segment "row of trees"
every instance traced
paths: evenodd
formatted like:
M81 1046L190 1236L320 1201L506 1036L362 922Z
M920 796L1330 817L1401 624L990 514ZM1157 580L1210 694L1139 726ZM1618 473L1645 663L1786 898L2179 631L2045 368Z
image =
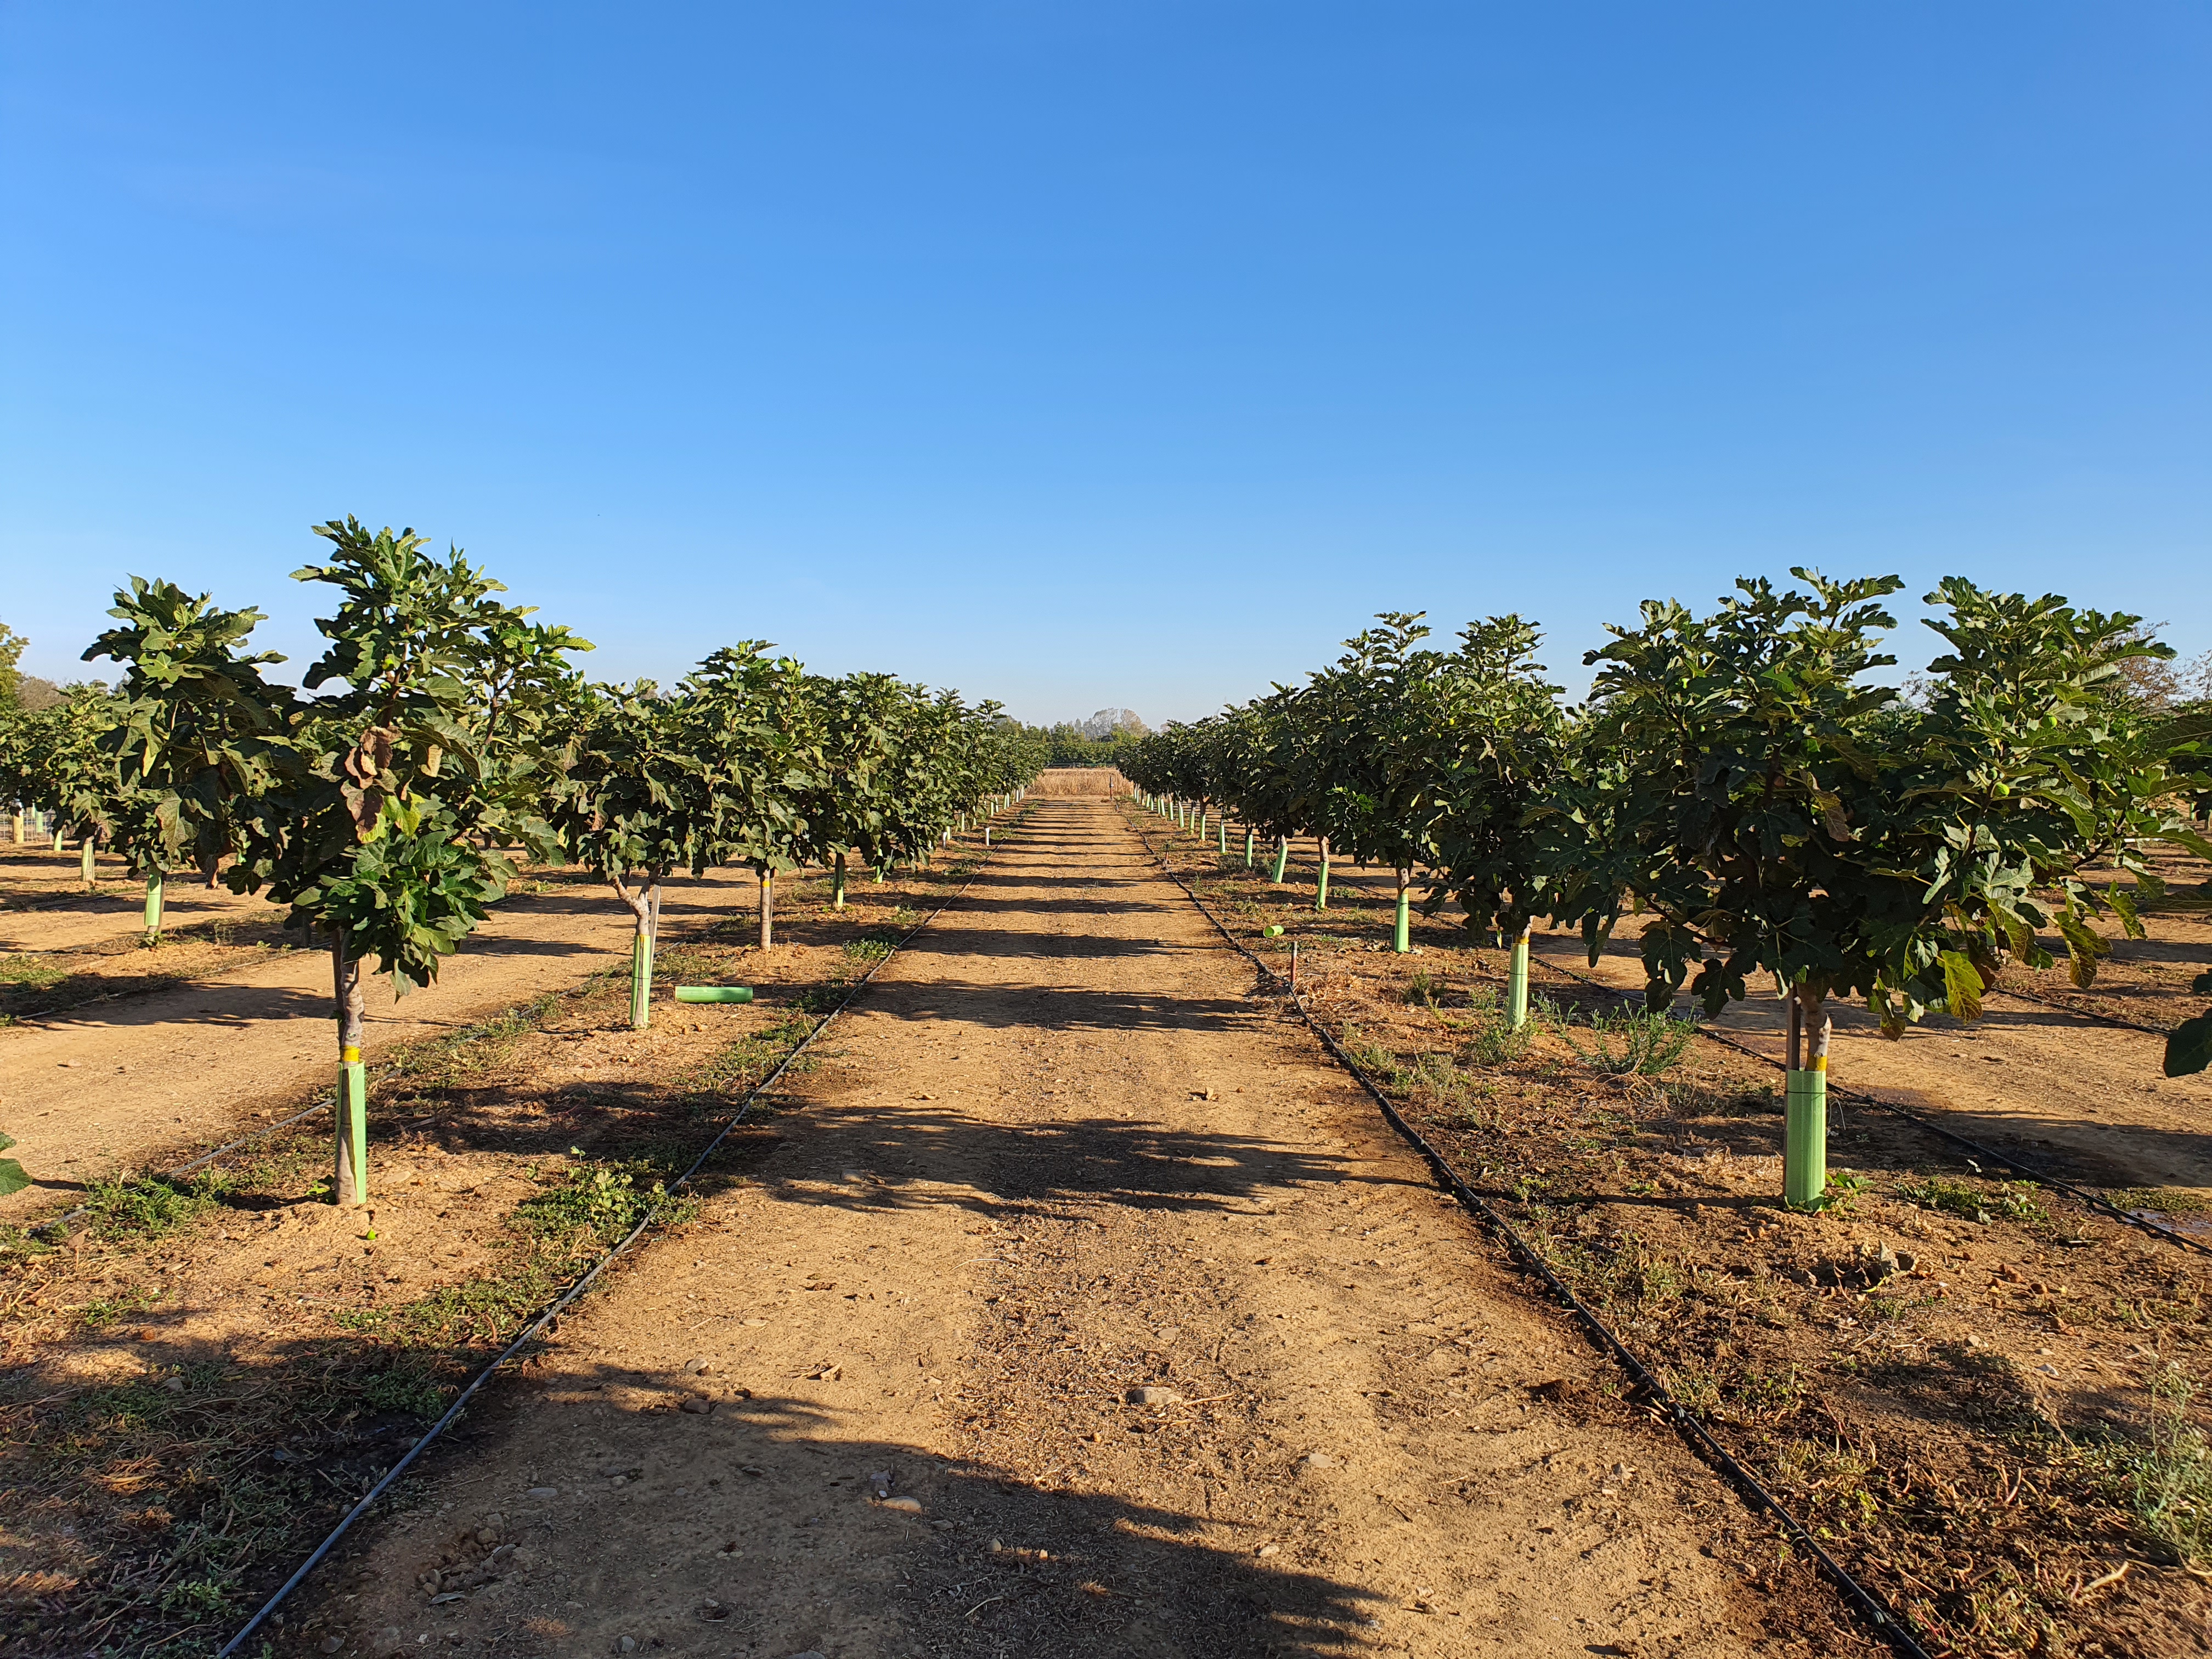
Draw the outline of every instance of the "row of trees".
M1926 600L1946 647L1911 697L1875 683L1896 576L1835 581L1799 568L1800 590L1747 579L1710 614L1656 600L1584 661L1596 671L1587 702L1570 708L1534 658L1539 631L1516 615L1473 623L1451 652L1430 648L1419 616L1388 614L1309 682L1145 740L1121 766L1151 795L1229 814L1277 842L1277 881L1293 835L1321 838L1320 906L1333 851L1397 870L1397 948L1406 951L1414 888L1427 915L1456 899L1468 928L1511 940L1510 1017L1526 1018L1528 927L1535 918L1581 930L1593 960L1623 919L1638 916L1650 1006L1663 1009L1685 986L1713 1013L1766 975L1788 999L1785 1199L1814 1205L1825 1191L1825 1100L1832 999L1862 997L1893 1036L1936 1007L1971 1020L2008 961L2050 966L2043 936L2056 934L2085 988L2109 947L2090 922L2101 915L2140 938L2136 896L2160 890L2144 849L2165 842L2212 858L2194 817L2212 798L2212 744L2130 693L2135 665L2170 658L2135 618L1946 580ZM2089 876L2097 866L2131 873L2134 886Z
M146 884L148 939L159 937L164 882L184 871L283 904L332 952L340 1053L336 1194L341 1203L366 1200L366 1093L360 1048L369 960L401 995L427 981L507 890L520 860L582 862L606 880L635 919L631 1020L645 1025L660 886L672 875L747 866L761 883L761 945L770 946L775 875L808 865L832 866L841 908L848 859L878 868L915 860L1025 786L1042 756L990 702L974 707L881 674L817 677L757 640L715 652L675 689L591 684L574 661L590 643L499 598L506 590L456 549L441 560L411 531L372 532L350 517L313 527L331 552L294 577L332 590L334 610L316 623L328 645L296 690L264 675L281 657L250 647L259 611L226 611L168 582L133 578L84 658L122 665L118 684L72 686L50 708L0 705L0 793L53 815L58 832L118 852Z

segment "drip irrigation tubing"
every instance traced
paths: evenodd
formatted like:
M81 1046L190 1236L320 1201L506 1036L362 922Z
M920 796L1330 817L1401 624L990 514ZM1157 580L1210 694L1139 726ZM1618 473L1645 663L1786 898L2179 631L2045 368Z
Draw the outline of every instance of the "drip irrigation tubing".
M359 1519L433 1443L460 1418L471 1397L500 1370L592 1286L607 1267L659 1221L662 1206L658 1206L538 1314L499 1354L477 1373L440 1418L333 1527L313 1551L215 1656L229 1659L307 1578ZM911 927L848 989L843 998L757 1083L745 1091L736 1110L683 1174L667 1187L669 1196L690 1182L746 1116L754 1103L917 933L965 894L988 860L987 856L973 866L963 884ZM1008 828L1027 816L1026 801Z
M1948 1142L1988 1159L2045 1187L2063 1193L2093 1211L2186 1250L2212 1256L2212 1245L2122 1209L2092 1193L2021 1159L1961 1134L1905 1107L1856 1091L1834 1087L1831 1083L1827 1098L1845 1100L1899 1117ZM1641 1003L1640 994L1625 991L1532 954L1531 959L1570 979L1632 1002ZM1699 1034L1777 1069L1786 1069L1782 1063L1738 1039L1699 1023Z
M2069 1004L2032 992L1999 985L1990 988L1984 994L2006 996L2069 1014L2075 1018L2107 1025L2136 1031L2163 1039L2170 1037L2171 1031L2112 1015L2077 1008Z
M1267 979L1285 986L1288 1000L1327 1050L1376 1102L1392 1128L1419 1153L1446 1191L1506 1244L1510 1254L1564 1303L1601 1351L1628 1375L1635 1389L1696 1451L1737 1489L1753 1511L1770 1514L1791 1542L1812 1557L1840 1592L1843 1601L1905 1659L1932 1659L1900 1615L1856 1579L1728 1449L1679 1401L1517 1232L1500 1212L1464 1181L1444 1157L1401 1114L1374 1079L1347 1054L1286 981L1241 942L1139 832L1157 863L1227 942Z

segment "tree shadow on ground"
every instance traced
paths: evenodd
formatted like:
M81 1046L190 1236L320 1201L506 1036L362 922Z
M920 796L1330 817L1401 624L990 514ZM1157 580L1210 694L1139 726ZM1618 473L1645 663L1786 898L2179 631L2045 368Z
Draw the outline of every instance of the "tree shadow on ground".
M517 1401L514 1389L474 1444L438 1452L431 1474L476 1474L479 1461L511 1476L474 1486L470 1510L508 1510L503 1534L533 1550L542 1565L440 1607L421 1591L392 1650L416 1650L418 1634L451 1632L529 1653L591 1650L627 1634L643 1645L691 1650L704 1635L715 1650L913 1651L975 1659L1050 1655L1274 1656L1337 1655L1367 1648L1366 1628L1393 1599L1258 1551L1270 1534L1248 1524L1231 1547L1217 1541L1223 1524L1123 1494L1087 1490L1073 1470L1036 1480L941 1446L853 1437L840 1408L817 1401L762 1395L719 1403L710 1414L680 1412L668 1376L613 1364L562 1370L556 1398ZM920 1510L907 1514L872 1501L876 1474ZM532 1504L522 1492L525 1468L558 1494ZM347 1615L332 1583L317 1598L335 1623ZM374 1632L363 1629L349 1651L376 1652ZM554 1468L550 1457L588 1449L581 1463Z
M1194 1033L1249 1028L1255 1015L1247 999L1180 995L1170 991L1139 993L939 979L923 984L895 981L882 984L871 996L870 1012L895 1019L938 1019L989 1029L1030 1028L1048 1030L1141 1031L1170 1030Z
M715 1183L746 1179L774 1182L780 1201L867 1211L952 1205L988 1214L1045 1205L1120 1205L1133 1209L1198 1212L1246 1207L1259 1197L1291 1185L1329 1185L1354 1176L1371 1186L1391 1178L1341 1156L1320 1154L1264 1137L1170 1127L1143 1118L1060 1118L1027 1122L978 1118L942 1103L848 1104L815 1104L793 1115L805 1128L805 1140L784 1140L773 1108L726 1143L713 1165Z

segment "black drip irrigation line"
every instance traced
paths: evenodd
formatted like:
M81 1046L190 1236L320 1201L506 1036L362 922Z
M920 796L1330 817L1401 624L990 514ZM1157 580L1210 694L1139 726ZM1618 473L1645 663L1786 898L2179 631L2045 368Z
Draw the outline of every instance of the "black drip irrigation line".
M2091 1210L2175 1246L2212 1256L2211 1245L2122 1209L2090 1192L2022 1160L1948 1128L1924 1115L1879 1097L1830 1085L1827 1097L1844 1100L1899 1117L1950 1143L1986 1158L2046 1188L2068 1195ZM1699 1023L1699 1034L1777 1069L1787 1069L1785 1066L1738 1039ZM1641 1003L1641 997L1533 955L1532 959L1570 979L1630 1001Z
M1157 851L1154 859L1230 945L1249 960L1264 977L1285 985L1288 999L1306 1026L1377 1104L1389 1124L1419 1152L1452 1196L1505 1243L1513 1256L1563 1302L1601 1351L1627 1373L1635 1388L1705 1459L1735 1486L1753 1511L1770 1513L1790 1540L1812 1557L1840 1592L1844 1601L1905 1659L1932 1659L1899 1613L1859 1583L1717 1438L1667 1390L1658 1379L1516 1231L1501 1212L1462 1179L1437 1150L1400 1113L1385 1092L1312 1014L1297 991L1234 936Z
M2170 1037L2170 1031L2115 1016L2074 1007L2069 1004L2029 991L1995 985L1986 994L2010 997L2093 1022L2140 1032L2163 1039Z
M659 1221L661 1206L658 1206L546 1308L470 1382L446 1412L334 1526L304 1562L219 1651L215 1659L228 1659L302 1583L359 1519L433 1443L459 1419L471 1398L499 1370L592 1286L609 1266ZM740 1101L738 1107L686 1171L667 1188L668 1195L690 1182L749 1113L753 1103L845 1009L910 939L967 891L986 860L978 862L961 887L902 934L892 949L850 986L843 998ZM1026 815L1026 810L1010 821L1009 828Z

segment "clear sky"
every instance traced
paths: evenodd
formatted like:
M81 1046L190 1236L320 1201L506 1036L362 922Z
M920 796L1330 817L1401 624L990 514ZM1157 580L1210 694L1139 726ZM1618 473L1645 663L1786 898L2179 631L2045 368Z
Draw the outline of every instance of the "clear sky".
M2148 613L2187 654L2212 647L2212 17L2203 3L1265 3L267 4L0 3L0 619L32 635L27 669L64 678L125 574L160 574L271 612L268 644L312 655L308 523L349 512L463 544L514 592L599 642L595 674L672 678L718 643L767 637L826 672L883 667L1050 719L1126 703L1152 720L1199 714L1320 664L1376 610L1427 610L1446 635L1471 615L1516 608L1545 623L1561 676L1644 596L1708 601L1740 573L1899 571L1916 597L1946 572Z

